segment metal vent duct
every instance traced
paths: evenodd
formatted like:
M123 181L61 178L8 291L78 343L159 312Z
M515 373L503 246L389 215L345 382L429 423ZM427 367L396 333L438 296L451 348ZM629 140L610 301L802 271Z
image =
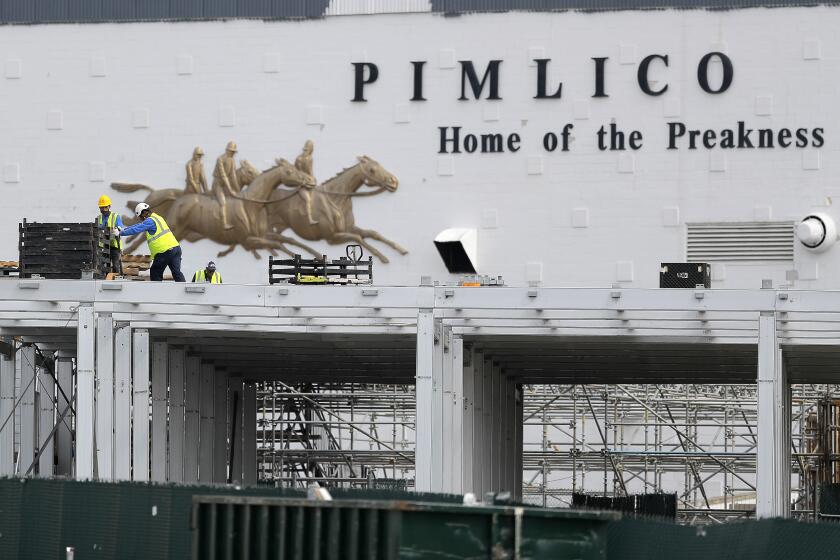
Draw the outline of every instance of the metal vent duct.
M687 262L752 261L792 261L794 257L794 222L728 222L726 223L701 223L687 224Z

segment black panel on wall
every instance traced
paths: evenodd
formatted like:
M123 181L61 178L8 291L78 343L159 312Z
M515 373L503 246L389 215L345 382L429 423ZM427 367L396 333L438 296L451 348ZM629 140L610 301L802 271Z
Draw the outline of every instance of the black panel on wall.
M0 0L0 23L98 22L113 21L183 19L194 20L221 18L318 18L324 16L331 0ZM571 10L636 10L670 8L687 9L700 9L745 8L763 6L788 6L837 5L839 2L820 2L796 0L431 0L432 11L451 13L474 12L493 12L519 10L548 11Z
M67 21L69 18L69 0L37 0L34 2L36 11L35 16L35 21Z
M168 0L137 0L136 5L136 15L137 19L146 20L158 20L172 17L170 4L175 3Z
M691 8L710 8L714 9L729 8L733 9L766 6L811 6L817 4L836 4L836 2L813 2L793 0L431 0L432 11L453 13L468 12L524 10L543 11L555 11L575 9L580 10L634 10L672 8L686 9Z

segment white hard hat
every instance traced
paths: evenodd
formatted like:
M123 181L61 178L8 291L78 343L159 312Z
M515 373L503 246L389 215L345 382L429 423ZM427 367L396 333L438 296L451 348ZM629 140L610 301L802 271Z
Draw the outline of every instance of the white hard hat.
M135 208L135 212L136 216L140 216L143 211L146 210L151 209L149 205L143 202L137 204Z

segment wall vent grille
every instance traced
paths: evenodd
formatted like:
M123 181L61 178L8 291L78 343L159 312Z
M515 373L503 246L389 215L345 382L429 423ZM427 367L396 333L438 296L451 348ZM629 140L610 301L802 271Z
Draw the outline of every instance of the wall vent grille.
M725 223L687 223L687 262L756 261L792 261L794 257L794 222L729 222Z

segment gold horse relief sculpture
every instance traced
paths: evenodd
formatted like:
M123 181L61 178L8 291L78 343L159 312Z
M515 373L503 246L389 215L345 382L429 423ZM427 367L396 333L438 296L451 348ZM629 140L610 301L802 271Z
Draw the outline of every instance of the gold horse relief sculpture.
M306 241L324 241L330 244L358 243L385 264L389 259L366 240L372 239L382 242L402 254L407 254L407 250L375 231L356 226L352 208L352 198L397 191L398 179L372 158L360 156L357 164L344 170L331 179L318 186L312 175L312 143L308 140L294 165L283 159L277 159L273 168L260 172L246 160L242 160L230 182L237 185L239 192L227 191L225 197L219 197L204 185L197 188L198 165L203 152L197 147L188 166L187 189L155 189L147 185L134 183L111 183L112 189L126 193L145 191L150 192L144 201L157 213L163 216L178 239L189 241L209 239L228 247L217 255L224 257L240 245L260 259L259 250L267 250L275 256L280 251L293 256L289 246L296 247L314 256L320 256L321 252L286 234L288 229ZM124 251L130 254L144 241L139 235ZM232 159L231 142L226 152L228 167ZM132 210L138 201L128 201L128 207ZM370 190L359 192L362 186L374 187ZM224 209L219 198L224 198ZM225 216L229 221L226 229Z

